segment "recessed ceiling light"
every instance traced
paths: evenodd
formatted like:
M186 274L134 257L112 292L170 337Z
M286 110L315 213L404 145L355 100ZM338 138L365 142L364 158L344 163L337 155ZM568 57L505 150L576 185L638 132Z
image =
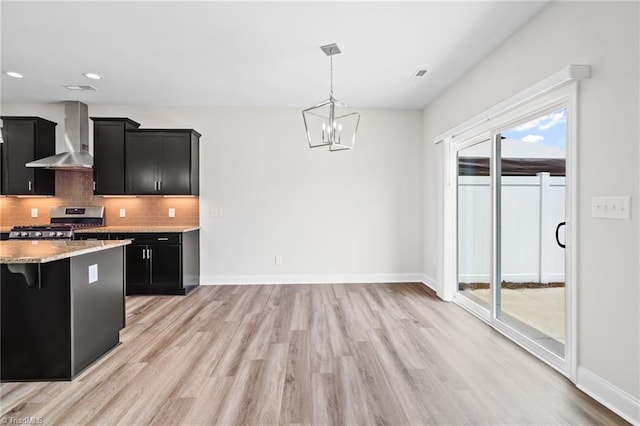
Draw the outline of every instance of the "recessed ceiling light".
M91 79L95 80L99 80L103 78L101 75L95 73L89 72L85 72L87 73L83 73L84 76Z
M93 91L97 90L96 88L90 85L64 85L63 87L67 88L68 90L79 91Z
M3 71L4 74L10 77L20 79L24 78L24 75L18 72L14 71Z

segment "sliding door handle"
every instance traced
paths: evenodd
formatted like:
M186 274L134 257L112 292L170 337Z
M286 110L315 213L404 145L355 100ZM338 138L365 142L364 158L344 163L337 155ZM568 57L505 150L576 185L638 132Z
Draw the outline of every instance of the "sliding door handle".
M566 245L561 243L559 237L559 232L561 227L566 225L566 222L562 222L557 225L555 233L556 242L560 247L564 249L566 246Z

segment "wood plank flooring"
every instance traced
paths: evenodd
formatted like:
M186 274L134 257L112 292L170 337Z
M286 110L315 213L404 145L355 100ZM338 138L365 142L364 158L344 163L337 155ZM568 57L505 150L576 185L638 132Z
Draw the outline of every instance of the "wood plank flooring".
M169 425L258 424L413 425L432 424L626 424L623 420L575 388L567 380L457 306L440 301L422 284L379 284L333 285L204 286L186 297L156 296L127 297L127 326L121 333L122 344L71 382L5 383L0 386L0 423L13 424L27 417L41 420L44 425L71 424L150 424Z

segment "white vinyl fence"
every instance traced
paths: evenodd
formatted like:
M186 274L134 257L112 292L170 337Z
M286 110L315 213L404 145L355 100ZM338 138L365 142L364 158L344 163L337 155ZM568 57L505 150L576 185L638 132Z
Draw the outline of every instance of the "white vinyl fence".
M524 176L502 177L502 240L502 281L519 283L530 282L564 282L564 250L557 245L555 237L556 226L565 220L565 177L552 177L547 173L540 173L536 176ZM460 176L458 184L458 247L459 251L458 262L459 281L465 283L486 283L490 282L491 230L491 204L490 177L478 176ZM559 235L561 243L565 242L565 227L562 227Z

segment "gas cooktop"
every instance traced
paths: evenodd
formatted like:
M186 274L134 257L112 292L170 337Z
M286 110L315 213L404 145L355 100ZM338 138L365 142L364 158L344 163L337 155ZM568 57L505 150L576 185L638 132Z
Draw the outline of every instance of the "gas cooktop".
M11 230L9 237L11 239L73 239L74 229L91 227L104 226L104 207L91 207L53 207L50 212L50 224L44 225L14 226Z

